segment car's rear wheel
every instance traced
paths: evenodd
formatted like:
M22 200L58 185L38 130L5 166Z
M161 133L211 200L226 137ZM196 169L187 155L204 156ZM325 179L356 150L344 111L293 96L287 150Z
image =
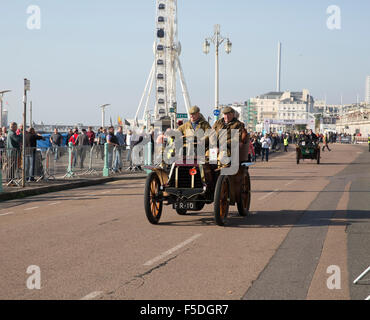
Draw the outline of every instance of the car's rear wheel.
M238 211L240 216L247 216L249 212L251 199L251 186L249 173L247 169L245 169L243 173L242 181L240 198L237 204Z
M216 224L220 226L223 226L227 217L229 209L230 197L230 184L228 176L222 175L220 175L217 181L215 189L214 206L214 213Z
M147 218L151 224L158 224L161 217L163 206L163 201L158 200L160 188L160 180L155 172L151 172L148 176L146 180L144 192L144 205Z

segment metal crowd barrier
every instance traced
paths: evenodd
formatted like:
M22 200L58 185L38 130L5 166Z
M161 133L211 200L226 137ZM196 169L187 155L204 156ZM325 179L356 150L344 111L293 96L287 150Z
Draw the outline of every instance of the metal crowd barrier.
M82 146L70 146L54 148L56 147L48 148L45 158L46 178L49 179L62 178L67 179L85 176L96 176L101 175L105 166L105 155L108 159L108 166L111 173L115 172L114 168L115 158L119 159L119 166L117 169L117 173L121 172L128 165L126 160L127 152L121 148L108 147L108 153L106 156L104 145Z
M22 165L21 160L22 159L20 150L16 149L4 149L6 148L0 150L0 159L2 174L2 184L8 186L13 185L20 186L22 177L21 174Z
M368 143L368 137L360 137L356 136L355 139L355 143L357 144Z
M38 182L59 179L72 179L80 177L102 176L105 165L105 158L107 158L107 164L108 174L117 174L127 170L130 166L130 162L128 158L128 151L122 147L114 147L108 146L106 155L104 145L94 145L92 146L53 146L49 148L27 148L25 151L25 172L26 182L33 181ZM23 165L22 160L22 150L0 148L1 180L2 186L21 186Z

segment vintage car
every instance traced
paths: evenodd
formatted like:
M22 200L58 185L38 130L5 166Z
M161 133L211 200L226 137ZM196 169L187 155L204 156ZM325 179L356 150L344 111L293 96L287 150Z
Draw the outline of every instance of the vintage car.
M318 165L319 163L320 165L320 146L318 142L301 140L296 146L296 160L298 165L301 159L307 159L316 160Z
M159 223L162 213L163 205L172 205L178 214L185 215L192 211L198 211L202 210L205 204L214 204L214 216L216 224L220 226L224 225L229 211L229 206L236 205L240 216L244 216L248 215L251 201L251 187L250 176L248 170L252 163L247 161L247 157L242 155L248 155L248 148L244 147L240 152L240 163L238 172L233 175L223 175L220 165L207 163L199 163L195 160L190 164L186 164L186 159L180 164L175 162L168 168L157 166L146 166L145 168L152 170L146 178L144 197L144 203L146 215L150 223L155 224Z

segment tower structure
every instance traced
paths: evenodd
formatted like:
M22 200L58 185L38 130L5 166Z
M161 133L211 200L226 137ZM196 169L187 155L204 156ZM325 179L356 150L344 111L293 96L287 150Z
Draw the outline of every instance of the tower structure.
M156 0L156 11L155 40L153 48L154 54L154 61L148 78L136 113L135 120L137 123L140 112L144 105L143 120L148 118L149 116L153 116L155 121L165 117L170 118L173 124L176 120L177 106L177 96L176 87L178 74L183 96L187 113L188 113L191 106L190 100L182 68L179 57L181 53L181 45L178 39L177 8L177 0ZM155 90L155 100L154 109L150 110L148 105L152 92L154 86Z
M281 81L281 43L279 40L278 45L278 56L277 73L277 78L276 91L279 92L280 92L281 88L280 89Z

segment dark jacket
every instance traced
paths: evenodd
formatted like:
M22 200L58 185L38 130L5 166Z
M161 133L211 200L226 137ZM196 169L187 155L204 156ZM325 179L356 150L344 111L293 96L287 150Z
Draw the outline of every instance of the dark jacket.
M7 149L15 149L20 150L21 141L21 137L11 130L9 130L7 138Z

